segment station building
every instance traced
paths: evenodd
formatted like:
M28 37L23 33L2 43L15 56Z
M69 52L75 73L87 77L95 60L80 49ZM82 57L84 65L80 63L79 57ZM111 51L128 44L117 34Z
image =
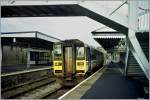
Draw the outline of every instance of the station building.
M1 36L2 54L2 73L6 71L20 70L28 68L37 68L43 66L43 67L47 66L51 66L52 64L52 57L53 43L56 42L60 41L60 39L55 38L51 36L44 34L40 32L35 31L31 31L29 32L12 32L2 33Z

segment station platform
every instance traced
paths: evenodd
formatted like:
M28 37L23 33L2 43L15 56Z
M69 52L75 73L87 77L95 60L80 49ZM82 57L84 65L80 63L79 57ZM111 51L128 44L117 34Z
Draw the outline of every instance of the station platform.
M50 66L46 65L40 65L34 66L36 65L32 66L31 65L28 69L26 65L16 65L14 66L2 66L1 69L1 73L3 74L16 72L28 70L31 70L45 68L50 68Z
M59 99L94 99L129 99L144 98L144 90L141 83L139 81L132 79L128 77L126 77L122 74L121 70L117 64L112 64L107 67L104 68L97 72L96 73L96 74L91 77L84 82L80 84L71 90L67 93L60 97Z

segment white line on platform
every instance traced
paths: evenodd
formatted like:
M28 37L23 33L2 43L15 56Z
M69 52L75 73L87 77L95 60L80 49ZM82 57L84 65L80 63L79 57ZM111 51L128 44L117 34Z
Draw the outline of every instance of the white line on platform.
M47 68L34 69L30 69L22 71L13 72L9 73L5 73L0 76L3 77L7 76L20 74L32 72L43 70L50 69L50 67L45 67Z
M60 97L57 99L62 99L63 98L67 95L74 90L79 86L88 80L97 73L105 67L102 67L101 69L97 71L89 77L78 84L73 88Z

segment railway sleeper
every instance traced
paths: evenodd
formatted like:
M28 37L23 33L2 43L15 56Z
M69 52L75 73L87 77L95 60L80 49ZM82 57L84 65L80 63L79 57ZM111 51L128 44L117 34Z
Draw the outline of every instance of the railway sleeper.
M39 87L41 87L57 80L54 79L50 80L51 79L46 79L42 81L33 82L35 83L30 83L26 85L20 86L22 87L17 87L16 89L14 88L13 90L5 91L7 92L2 92L2 98L6 98L4 99L9 98L15 98L17 96L27 92L35 89Z
M27 82L16 85L6 88L2 89L1 92L5 92L19 87L33 83L40 81L49 77L45 76L43 76L42 78L34 80L30 80Z
M35 89L34 90L29 92L25 94L20 98L25 99L41 99L47 96L48 95L52 94L63 87L58 81L55 82L51 84L48 84L42 87Z

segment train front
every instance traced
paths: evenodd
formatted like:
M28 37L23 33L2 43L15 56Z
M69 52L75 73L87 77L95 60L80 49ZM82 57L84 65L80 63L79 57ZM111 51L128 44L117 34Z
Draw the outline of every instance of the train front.
M63 57L62 52L62 48L61 50L62 46L61 43L55 43L53 49L54 50L53 53L53 72L55 76L62 77L64 72L63 71L63 60L62 55Z

